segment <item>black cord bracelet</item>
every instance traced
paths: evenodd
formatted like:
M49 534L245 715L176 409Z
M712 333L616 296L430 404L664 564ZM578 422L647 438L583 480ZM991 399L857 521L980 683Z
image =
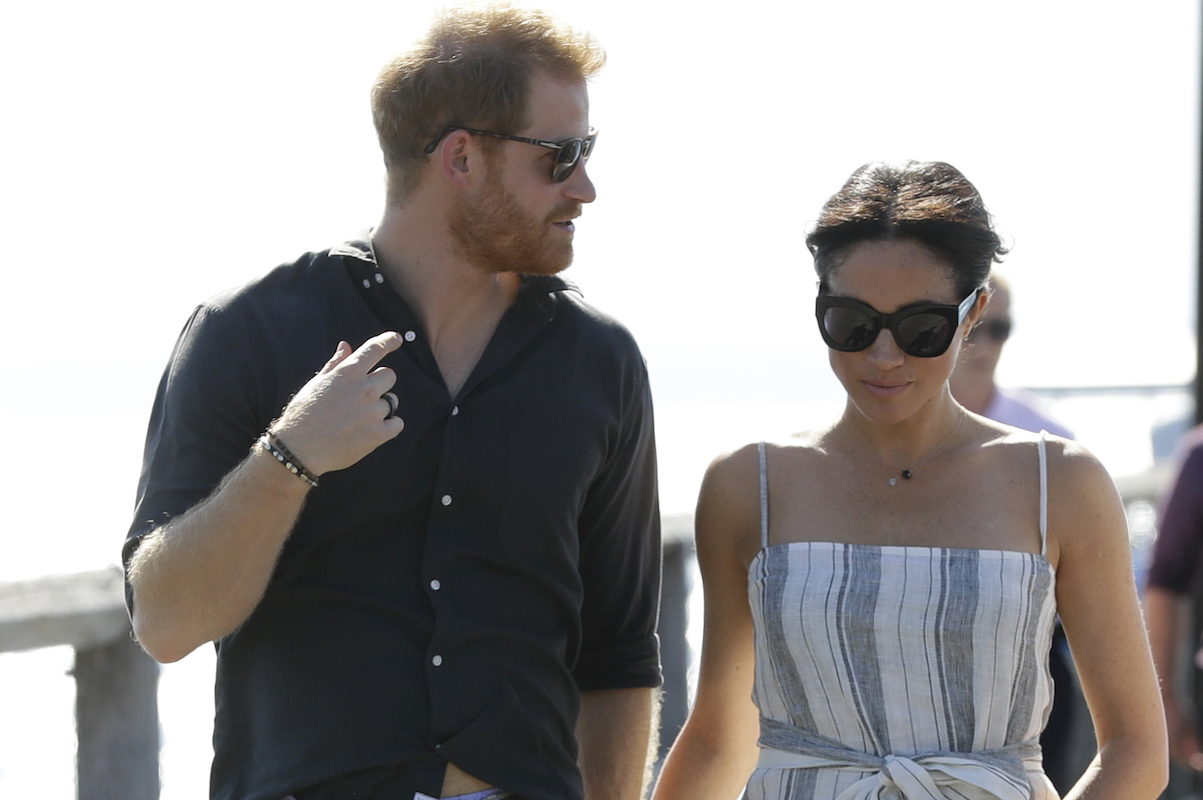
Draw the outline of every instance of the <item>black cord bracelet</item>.
M305 467L302 463L284 444L280 439L270 432L265 432L258 441L259 445L287 468L291 472L314 488L318 486L318 477Z

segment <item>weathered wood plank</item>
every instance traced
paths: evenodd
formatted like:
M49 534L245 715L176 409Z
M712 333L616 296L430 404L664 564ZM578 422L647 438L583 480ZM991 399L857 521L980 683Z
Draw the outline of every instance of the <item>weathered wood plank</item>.
M687 610L690 585L689 576L694 558L693 514L679 514L662 516L663 562L663 576L659 623L663 678L661 714L659 735L660 747L657 764L661 764L687 717L690 704L687 676L691 659L686 634L688 619Z
M66 644L79 648L89 648L109 643L119 638L126 638L130 623L125 610L121 569L114 567L90 572L52 576L17 582L0 583L0 653Z
M666 536L664 544L663 577L659 622L663 679L658 759L661 764L688 716L690 705L687 676L691 658L686 634L688 622L687 608L690 585L689 575L694 557L692 529L688 538Z
M74 672L76 683L77 774L78 800L156 800L159 796L159 727L157 711L157 686L159 667L129 636L123 635L108 644L86 649L77 649Z

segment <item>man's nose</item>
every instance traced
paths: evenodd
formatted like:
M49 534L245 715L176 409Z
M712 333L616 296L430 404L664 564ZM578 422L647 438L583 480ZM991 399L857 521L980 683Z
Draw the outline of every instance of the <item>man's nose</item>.
M592 203L596 197L596 189L587 173L585 162L580 162L563 184L563 192L566 197L580 203Z

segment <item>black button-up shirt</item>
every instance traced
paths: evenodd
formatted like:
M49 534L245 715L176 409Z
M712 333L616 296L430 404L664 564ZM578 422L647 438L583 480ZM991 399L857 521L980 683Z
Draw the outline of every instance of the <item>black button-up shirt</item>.
M212 797L233 800L273 800L346 774L390 772L390 796L439 795L446 762L528 800L581 800L574 731L581 690L658 686L660 680L655 626L659 585L659 525L651 403L645 365L627 330L583 303L559 277L528 277L458 397L450 397L416 317L378 269L365 240L302 258L198 308L181 334L153 406L135 520L125 547L125 563L146 533L201 501L243 459L259 435L343 339L355 346L386 329L401 332L406 344L381 362L395 370L404 432L346 470L325 474L311 494L282 552L264 599L240 628L219 642Z

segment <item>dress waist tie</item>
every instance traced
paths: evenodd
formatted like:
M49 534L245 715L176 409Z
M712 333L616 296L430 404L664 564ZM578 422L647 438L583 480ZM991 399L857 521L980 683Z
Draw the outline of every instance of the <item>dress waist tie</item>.
M821 768L873 773L849 786L834 800L947 800L951 798L970 800L1031 800L1032 793L1025 762L1041 763L1041 750L1036 739L999 748L968 753L932 752L908 756L890 755L880 756L855 750L837 741L772 720L762 718L758 768L793 769Z

